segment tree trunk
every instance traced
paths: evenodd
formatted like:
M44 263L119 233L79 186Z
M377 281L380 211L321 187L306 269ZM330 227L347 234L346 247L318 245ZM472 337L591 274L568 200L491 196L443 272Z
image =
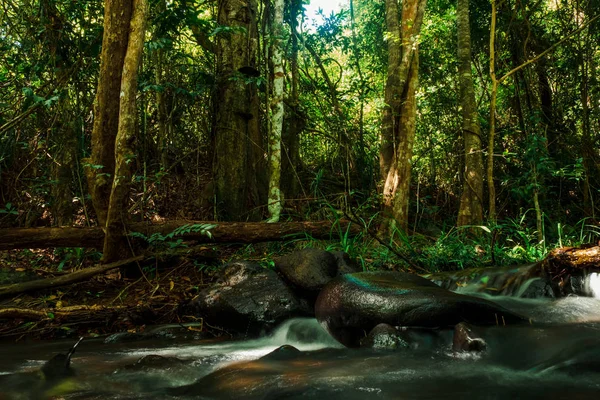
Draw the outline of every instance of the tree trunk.
M83 161L87 164L86 174L88 182L88 186L92 201L100 226L105 226L115 167L115 140L117 135L119 120L119 104L123 66L128 40L132 8L132 0L105 0L104 28L98 85L94 110L94 122L92 134L92 150L91 157Z
M313 238L320 239L336 238L337 232L348 232L353 236L360 231L360 226L341 220L338 228L334 229L329 221L313 222L289 222L269 224L254 222L245 222L176 221L155 225L150 225L143 223L135 223L128 226L130 232L137 232L149 238L154 234L165 236L176 231L181 232L173 238L207 243L252 243L270 241L283 241L308 235ZM5 250L29 248L74 247L80 247L101 248L104 241L104 232L100 227L80 228L22 228L0 229L0 251ZM207 224L217 225L210 230L211 236L195 231L192 227ZM164 241L170 240L164 237Z
M73 200L74 194L72 189L73 179L73 167L76 163L77 153L77 139L71 118L72 110L69 96L61 96L57 106L57 116L54 123L44 129L52 131L52 138L56 152L52 155L55 161L52 165L52 178L54 182L51 188L52 200L52 211L55 226L71 226L73 221ZM72 65L62 33L65 28L64 23L65 19L61 16L54 1L45 0L40 3L45 22L46 36L52 61L54 65L56 81L68 83L70 79Z
M216 119L213 129L214 133L215 153L213 162L218 218L224 220L237 220L260 219L261 213L257 207L261 205L261 192L258 187L264 180L264 166L262 160L264 153L263 142L259 127L260 121L256 79L259 75L257 63L257 11L256 0L220 0L218 6L218 25L233 28L231 32L222 32L217 35L217 90L215 99L216 111Z
M498 81L496 77L495 66L495 46L496 24L496 0L491 0L492 9L490 33L490 39L489 56L490 54L489 66L491 82L489 128L487 156L487 174L488 196L488 218L491 222L495 222L496 218L496 200L493 168L494 164L493 160L494 154L495 128L495 119L498 85Z
M271 100L270 109L271 130L269 140L269 166L270 171L268 205L269 217L269 222L278 222L282 209L282 198L280 182L281 174L281 141L283 125L284 111L283 95L284 89L284 78L282 42L284 15L284 0L275 0L273 9L274 13L271 28L271 53L273 92Z
M398 0L386 0L386 24L388 35L388 66L385 90L385 106L382 123L380 168L384 182L383 195L383 206L387 219L381 227L391 233L395 228L406 229L408 209L412 151L415 131L416 113L415 91L418 83L418 57L417 42L427 0L410 0L403 3L401 25L398 21Z
M130 163L135 159L135 152L133 148L137 115L136 102L138 69L140 64L144 41L146 20L148 15L148 0L133 0L133 12L130 25L129 40L122 70L119 123L115 149L115 175L112 186L106 224L105 238L103 252L103 262L112 262L129 255L130 251L124 238L125 222L128 217L126 210L126 202L130 187L131 179L131 168Z
M298 171L301 165L300 152L300 134L304 128L305 123L304 118L301 114L299 106L299 96L298 87L299 77L298 54L299 51L297 25L298 27L298 18L302 5L300 0L291 0L289 22L291 33L291 94L289 98L289 112L286 113L284 128L282 134L282 144L283 150L282 154L281 189L285 196L289 199L295 199L298 195L300 191L301 183L298 175Z
M589 217L595 220L595 206L591 183L595 174L594 154L595 150L590 130L590 115L589 92L589 72L588 74L589 61L588 50L585 44L581 44L579 49L580 53L580 68L581 72L580 95L582 109L581 110L581 122L582 138L581 143L582 147L581 152L585 174L583 181L583 205L585 217ZM579 43L582 42L580 37Z
M465 164L462 193L457 224L458 226L473 225L481 225L483 221L483 163L481 151L482 147L480 126L478 120L478 115L473 83L471 64L471 46L469 12L469 0L458 0L457 13L458 49L460 96L460 104L462 108L462 132L464 144Z

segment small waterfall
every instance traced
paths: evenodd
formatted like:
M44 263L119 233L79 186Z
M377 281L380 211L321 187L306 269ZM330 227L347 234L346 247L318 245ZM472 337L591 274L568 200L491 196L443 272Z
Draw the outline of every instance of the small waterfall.
M285 322L273 332L273 334L263 339L258 339L265 341L267 345L278 347L285 344L294 346L300 350L305 351L317 350L324 348L342 348L343 346L329 335L314 318L295 318Z
M596 298L600 298L600 273L595 272L588 275L585 280L585 288L589 296Z

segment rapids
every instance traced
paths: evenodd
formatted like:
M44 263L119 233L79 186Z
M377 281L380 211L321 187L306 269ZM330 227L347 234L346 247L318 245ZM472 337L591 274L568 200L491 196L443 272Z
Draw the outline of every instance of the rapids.
M131 343L105 343L100 339L85 339L71 359L75 375L58 382L44 382L36 371L55 354L67 351L74 341L62 341L0 345L0 399L62 398L69 399L159 399L177 398L170 389L199 382L186 398L214 399L269 399L292 398L321 399L506 399L510 398L577 399L596 399L600 393L600 277L592 273L586 283L592 297L573 296L560 299L525 299L514 296L493 296L470 292L497 302L536 321L530 325L475 328L487 342L487 350L481 353L456 353L451 350L452 331L427 333L410 348L392 351L343 348L324 331L314 319L295 319L285 322L270 335L257 339L225 342L184 339L170 341L155 339ZM285 343L302 351L292 358L259 359ZM150 354L165 357L155 364L137 361Z

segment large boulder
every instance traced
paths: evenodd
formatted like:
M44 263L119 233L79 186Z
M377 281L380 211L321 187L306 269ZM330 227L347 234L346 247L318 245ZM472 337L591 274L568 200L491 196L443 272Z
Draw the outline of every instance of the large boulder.
M320 292L315 307L316 317L323 327L339 342L350 347L359 347L361 339L377 325L383 323L393 326L440 328L452 327L463 321L478 325L490 325L522 322L524 318L492 302L479 298L457 294L441 288L428 280L412 274L396 272L362 272L341 276L332 281Z
M340 251L332 252L314 248L307 248L275 259L275 268L284 278L288 282L302 295L314 301L319 293L325 285L337 276L351 272L358 272L359 268L349 257L346 253Z
M275 272L246 261L240 261L226 265L216 285L202 291L191 305L192 310L212 323L230 330L246 334L257 334L271 329L285 320L293 317L310 315L311 311L306 304L299 300Z

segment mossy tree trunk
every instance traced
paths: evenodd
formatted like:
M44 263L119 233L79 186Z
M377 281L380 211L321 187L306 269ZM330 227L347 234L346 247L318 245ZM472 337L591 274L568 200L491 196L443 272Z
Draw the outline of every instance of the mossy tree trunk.
M487 153L487 166L486 170L488 191L488 220L493 223L496 221L496 196L494 178L494 153L495 131L496 119L495 119L499 81L496 76L495 61L495 55L496 23L497 13L496 0L491 0L492 9L490 33L489 58L489 67L491 83L490 98L490 107L489 128Z
M122 69L118 131L115 146L115 174L112 184L106 225L103 255L103 262L113 262L119 259L128 257L130 253L124 236L125 228L124 223L128 218L126 206L126 202L130 187L131 179L131 164L134 160L135 156L133 145L135 138L135 131L137 115L136 101L138 73L144 43L146 22L149 7L147 0L133 0L133 11L130 26L127 49Z
M391 233L397 228L407 229L411 166L411 162L416 124L416 101L415 92L418 85L418 39L427 0L411 0L403 2L401 23L399 20L398 0L386 0L386 21L388 48L388 67L385 88L385 106L382 123L380 161L380 169L384 183L383 190L383 208L387 218L382 228Z
M271 129L269 139L269 173L270 171L268 203L269 222L278 222L279 220L282 208L282 197L280 181L281 175L281 142L283 126L284 112L284 105L283 101L284 87L283 51L282 44L284 13L284 0L275 0L273 6L273 17L271 25L271 56L272 72L273 92L270 105L270 125Z
M259 101L257 90L257 81L259 77L257 62L257 7L256 0L220 0L218 4L218 25L229 28L217 34L216 48L217 68L217 81L215 97L216 116L213 128L214 145L213 173L215 182L217 218L223 220L258 220L262 214L259 206L264 204L264 189L261 191L265 181L264 146L260 130Z
M473 225L480 225L483 221L483 169L481 131L478 119L478 115L473 83L471 63L471 44L469 14L469 0L458 0L457 11L458 53L458 62L460 93L460 105L462 109L462 132L464 147L465 164L463 180L463 187L457 223L458 226Z
M104 27L98 86L94 108L94 122L92 134L91 158L84 160L89 190L99 226L105 226L115 167L115 141L118 129L121 80L124 59L127 48L132 10L132 0L105 0Z

